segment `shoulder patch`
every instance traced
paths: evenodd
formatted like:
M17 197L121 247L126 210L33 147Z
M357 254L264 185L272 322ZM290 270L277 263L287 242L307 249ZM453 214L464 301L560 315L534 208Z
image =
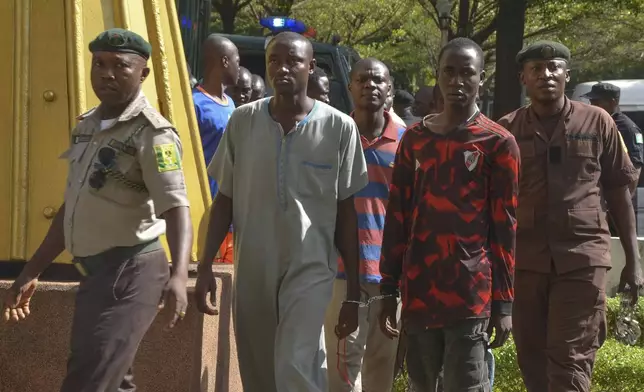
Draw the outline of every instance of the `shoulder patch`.
M152 107L147 107L142 110L142 113L148 121L153 128L157 130L165 129L169 129L169 128L174 130L174 126L157 111Z
M72 135L72 144L86 143L92 140L93 135L89 134L74 134L76 135Z
M625 143L621 133L619 132L617 132L619 139L620 144L622 148L625 153L628 153L628 149Z
M154 149L156 158L158 172L162 173L172 171L181 170L181 160L176 145L172 143L168 144L162 144L154 145Z

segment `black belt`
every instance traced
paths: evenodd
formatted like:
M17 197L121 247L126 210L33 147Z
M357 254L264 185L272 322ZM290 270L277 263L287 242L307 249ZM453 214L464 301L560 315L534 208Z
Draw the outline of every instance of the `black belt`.
M107 262L122 261L128 260L139 254L148 253L163 248L158 238L149 242L128 247L115 247L95 255L84 257L74 257L73 262L80 274L85 277L93 274L97 271Z

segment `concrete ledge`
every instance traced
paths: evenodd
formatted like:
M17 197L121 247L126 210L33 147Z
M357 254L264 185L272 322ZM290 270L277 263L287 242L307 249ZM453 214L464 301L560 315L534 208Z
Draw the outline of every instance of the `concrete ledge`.
M164 330L171 316L169 309L161 312L146 335L140 347L134 365L135 379L139 392L242 392L232 321L232 286L234 270L231 265L216 265L215 269L220 295L218 316L206 316L197 312L193 296L189 297L189 309L183 322L169 332ZM79 284L68 282L41 282L33 300L31 316L20 324L0 324L0 392L58 391L65 373L75 293ZM0 297L12 282L0 281ZM194 280L190 280L190 294L194 289Z
M214 269L218 278L220 315L214 317L202 315L196 311L193 295L189 297L190 304L185 320L172 331L164 331L170 316L167 310L160 313L142 342L134 364L135 377L139 392L242 392L232 320L232 304L234 269L232 265L216 265ZM38 290L34 297L31 316L24 322L17 324L0 323L0 392L57 391L64 377L69 345L69 336L74 306L74 299L78 284L74 282L40 282ZM609 295L615 294L624 262L624 253L618 238L612 238L612 255L613 267L609 273L607 291ZM0 296L4 296L4 292L12 282L0 280ZM189 286L190 294L194 291L195 280L191 280ZM640 254L644 254L644 240L640 240Z

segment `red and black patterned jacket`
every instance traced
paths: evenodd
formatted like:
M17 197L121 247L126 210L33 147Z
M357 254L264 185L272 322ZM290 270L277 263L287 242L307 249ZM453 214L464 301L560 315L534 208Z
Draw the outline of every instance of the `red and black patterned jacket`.
M494 314L510 314L514 295L513 285L518 184L519 150L514 137L505 129L480 113L472 122L445 135L434 133L425 127L422 122L408 129L401 140L395 160L386 219L380 268L382 276L381 289L383 294L397 293L400 289L403 305L403 322L408 331L442 327L468 318L486 318Z

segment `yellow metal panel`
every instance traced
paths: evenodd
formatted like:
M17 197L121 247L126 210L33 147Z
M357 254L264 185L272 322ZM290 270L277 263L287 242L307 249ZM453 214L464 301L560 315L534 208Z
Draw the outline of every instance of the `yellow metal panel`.
M67 75L68 79L69 109L69 115L70 133L76 123L76 118L87 110L85 97L86 95L86 87L84 55L85 52L83 30L83 0L67 0L65 3L65 24L67 43L67 62L68 66Z
M173 1L168 8L168 3L161 0L150 0L144 2L144 8L150 42L155 49L152 58L153 66L156 79L156 86L162 114L176 126L184 147L183 162L186 174L186 183L194 185L189 188L189 196L191 204L191 213L195 229L195 235L199 230L199 225L210 202L209 191L206 186L207 182L199 134L196 129L196 120L188 80L184 54L181 39L178 33L177 17ZM193 247L193 259L197 259L198 247L196 241ZM176 28L175 35L172 28ZM199 151L195 154L195 147Z
M147 25L145 15L144 0L124 0L120 3L122 7L126 7L124 14L129 15L130 25L129 29L139 34L149 42ZM157 110L160 110L159 99L157 92L156 81L156 76L153 70L143 84L143 91L150 102ZM149 61L148 65L154 70L153 62ZM154 46L153 51L158 50Z
M31 0L29 60L30 64L28 131L28 171L29 175L28 200L28 228L27 253L26 257L30 257L40 244L51 224L51 211L56 210L62 204L65 186L67 163L58 158L69 146L69 99L67 89L67 34L65 28L65 7L64 0ZM62 256L69 261L69 255Z
M186 171L187 182L195 185L190 190L191 202L193 206L198 205L198 209L193 207L192 216L195 227L195 246L196 254L195 261L201 254L201 247L206 235L208 214L211 201L209 183L206 172L206 167L201 144L201 139L196 118L192 96L192 91L189 84L189 78L176 8L175 0L165 0L166 17L162 19L163 31L169 44L168 51L172 50L170 55L174 55L176 61L169 63L170 75L170 80L173 86L172 93L176 98L176 121L184 146L184 160L194 162L195 170ZM203 205L205 210L200 210ZM178 97L183 98L179 102ZM189 154L193 157L190 160Z
M0 149L0 260L5 260L10 258L12 238L12 192L15 188L12 182L12 150L14 135L13 107L14 103L14 62L5 60L0 62L0 109ZM15 9L17 1L0 1L0 46L4 51L4 55L13 60L15 51L14 44L16 37Z
M11 252L10 257L14 259L22 259L26 258L27 222L28 162L28 145L29 73L24 71L29 69L29 49L30 39L29 32L31 0L16 2L14 18L18 26L14 43L14 59L13 76L14 80L13 99L13 133L11 174L12 178L12 192L11 208L12 212L11 225Z
M128 4L128 0L113 0L113 10L115 26L125 29L131 30L131 25ZM134 1L130 0L130 3Z
M172 103L172 96L170 90L170 86L168 66L168 60L165 45L166 45L162 30L159 3L157 0L148 0L144 2L145 17L148 34L148 40L154 49L151 57L153 74L155 77L155 82L161 114L171 122L174 122L173 108Z
M88 48L89 43L99 34L107 29L115 27L114 21L113 0L80 0L83 9L82 16L82 33L84 38L83 49L85 80L85 96L81 97L85 102L85 106L88 110L96 106L100 103L93 91L91 84L90 72L91 58Z
M91 55L87 48L89 42L104 29L119 26L136 31L151 42L154 54L150 62L152 73L143 86L146 96L177 128L184 147L184 167L194 226L196 232L211 201L191 94L174 0L2 0L0 4L0 49L10 54L10 61L0 63L0 136L5 143L0 144L0 259L27 259L41 242L51 221L46 217L62 203L67 165L57 157L68 147L69 133L76 123L76 117L99 103L92 90L90 77ZM69 261L70 256L66 253L56 262ZM195 241L192 258L197 257Z

